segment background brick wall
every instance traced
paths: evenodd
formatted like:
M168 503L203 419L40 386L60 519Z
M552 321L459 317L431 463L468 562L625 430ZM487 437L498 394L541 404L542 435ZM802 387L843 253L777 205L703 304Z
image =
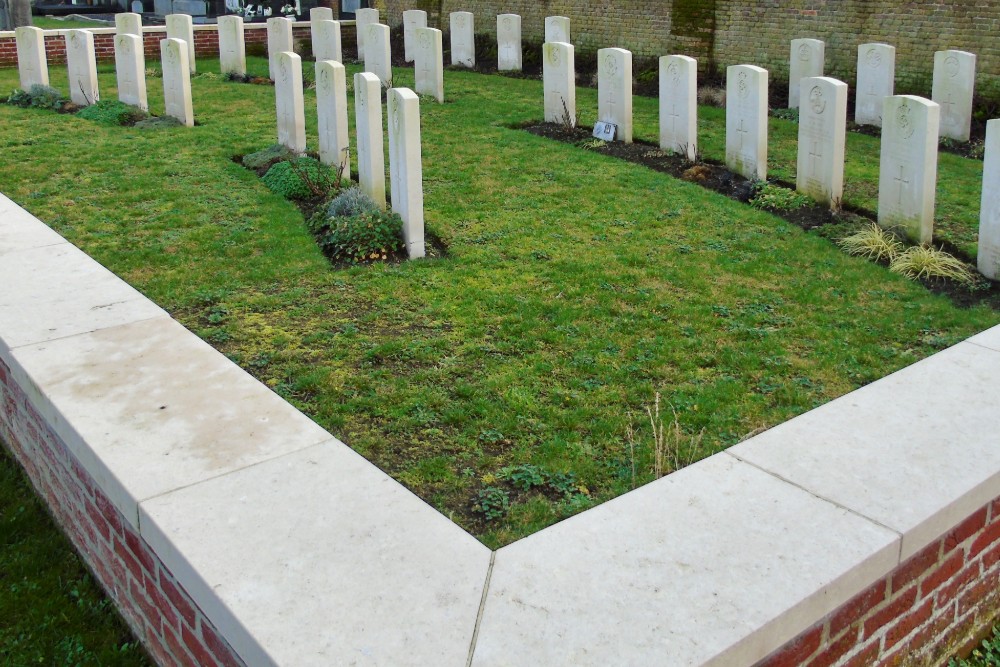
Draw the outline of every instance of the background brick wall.
M967 50L977 54L977 92L984 97L1000 103L1000 3L989 0L938 0L934 1L876 0L642 0L630 3L596 0L585 3L557 0L538 2L519 0L385 0L385 15L391 25L399 25L403 9L419 8L428 11L429 25L447 30L448 12L471 11L476 15L477 32L495 34L495 16L500 13L520 13L524 40L542 41L545 16L563 15L571 18L574 45L583 50L611 47L627 48L638 56L659 56L678 52L698 58L703 73L743 62L771 69L772 81L787 81L790 40L808 36L826 41L827 73L854 84L858 44L879 40L897 47L897 91L929 96L934 52L945 49Z

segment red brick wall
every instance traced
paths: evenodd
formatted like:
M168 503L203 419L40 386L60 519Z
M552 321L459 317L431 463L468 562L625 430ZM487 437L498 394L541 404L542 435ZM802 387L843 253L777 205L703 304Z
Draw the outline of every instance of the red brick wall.
M0 437L25 469L33 484L94 575L115 603L129 625L156 662L162 666L217 667L243 667L243 663L143 539L126 521L37 411L11 376L9 367L0 358Z
M979 631L993 624L1000 612L1000 502L1000 498L979 510L890 573L760 663L757 667L796 667L928 665L941 665L956 652L964 654L977 642Z

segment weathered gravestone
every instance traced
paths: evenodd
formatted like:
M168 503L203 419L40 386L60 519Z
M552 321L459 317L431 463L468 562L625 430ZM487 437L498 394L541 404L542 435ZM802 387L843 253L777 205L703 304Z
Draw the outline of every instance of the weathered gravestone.
M355 13L355 24L357 48L357 59L362 62L365 58L365 42L367 35L367 29L369 25L379 23L379 13L378 9L372 8L358 8Z
M141 15L137 13L123 12L115 15L116 35L129 34L136 35L142 38L142 24Z
M71 101L75 104L85 106L93 104L99 100L98 84L93 33L87 30L68 30L65 36L65 43L70 94Z
M442 31L431 28L421 27L416 29L414 54L415 58L415 90L417 94L433 96L439 103L444 103L443 60Z
M727 68L726 110L726 164L729 169L751 180L765 180L767 172L768 71L752 65L735 65Z
M34 85L49 86L49 79L43 29L27 26L16 28L15 35L18 61L19 79L21 89L27 91Z
M963 142L968 141L970 137L972 108L976 63L976 56L968 52L953 50L935 52L932 91L932 100L941 106L940 136Z
M881 127L881 117L884 98L892 95L894 91L895 59L895 47L887 44L869 43L858 46L856 101L854 122L860 125L870 125Z
M227 15L218 18L218 27L220 58L220 69L223 74L232 73L239 75L246 75L246 64L244 30L243 18L239 16Z
M185 42L188 53L188 65L192 74L196 72L196 61L194 35L192 19L191 15L185 14L171 14L166 17L166 35L168 39L178 39Z
M416 48L417 28L427 28L427 15L426 11L420 10L405 10L403 14L404 50L404 62L414 62L416 55Z
M394 88L389 91L387 101L390 168L390 181L392 209L403 220L403 236L409 260L425 257L424 223L419 99L414 92L406 88Z
M114 42L118 96L121 102L138 107L148 112L148 107L143 44L142 37L129 33L115 35Z
M498 59L498 71L522 71L521 15L512 14L502 14L497 16L497 37Z
M309 10L310 22L311 23L322 20L334 20L333 10L328 7L314 7Z
M474 68L476 63L474 33L474 15L470 12L452 12L450 18L451 65Z
M168 38L160 41L163 86L164 90L165 111L167 115L175 118L183 124L190 127L194 125L194 118L192 105L187 45L183 40Z
M598 120L617 126L616 139L628 143L632 142L633 127L632 72L632 52L619 48L607 48L598 50L597 58L598 64Z
M571 34L570 30L571 22L568 17L558 16L551 16L545 18L544 28L545 42L556 42L571 43Z
M978 269L985 276L993 280L1000 279L1000 119L992 119L987 122L985 146L978 245Z
M275 92L277 120L278 143L297 153L305 153L306 147L303 90L302 81L301 58L295 53L287 51L277 55L277 77L275 81Z
M937 103L916 96L898 95L885 98L883 105L878 207L878 224L885 228L903 230L912 241L930 244L933 234L933 223L936 187L937 155L940 107Z
M843 194L848 84L828 77L811 77L800 80L800 105L796 189L819 202L828 204L832 210L839 210Z
M561 42L546 42L543 46L543 79L544 101L544 121L549 122L576 126L575 52L572 44Z
M825 42L815 39L797 39L791 41L791 46L789 66L789 108L799 108L799 83L802 78L809 77L823 77L825 56Z
M366 29L364 67L366 72L374 73L386 87L391 87L392 82L390 32L389 26L381 24L369 24Z
M275 17L267 20L267 46L269 66L269 78L276 81L278 56L284 52L293 52L293 21L284 17Z
M341 26L340 21L322 19L312 21L312 43L314 56L317 61L326 60L331 60L342 63L342 49Z
M336 60L317 61L315 67L319 148L320 160L323 164L334 166L340 173L344 183L350 182L350 162L348 116L346 90L346 71L343 65Z
M384 211L386 206L382 119L381 93L382 83L376 75L368 72L362 72L354 75L356 140L358 169L358 180L361 190L366 194Z
M661 149L683 155L689 160L695 160L697 156L697 61L693 58L681 55L662 56L659 61L659 110L660 144Z

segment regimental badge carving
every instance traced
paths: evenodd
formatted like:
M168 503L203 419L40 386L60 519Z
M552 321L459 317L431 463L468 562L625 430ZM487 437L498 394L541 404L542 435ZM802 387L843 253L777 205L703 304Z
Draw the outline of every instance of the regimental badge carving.
M948 77L953 78L959 74L960 66L959 59L955 56L948 56L945 60L944 66Z
M872 48L866 52L865 60L868 66L873 69L877 69L881 67L882 63L882 55L878 49Z
M558 48L551 48L549 52L549 60L551 65L558 67L561 63L561 57L560 52Z
M903 138L908 138L912 136L915 130L912 115L912 110L907 102L904 102L897 111L896 118L900 133Z
M812 47L808 44L801 44L798 49L798 56L800 61L807 62L812 59Z
M741 72L738 74L737 85L738 96L742 99L746 99L749 95L749 87L748 76L746 72Z
M670 79L674 85L678 84L680 80L680 75L679 68L676 62L671 62L668 66L667 71Z
M605 73L609 76L615 76L618 72L618 64L616 59L614 55L609 54L605 58Z
M815 86L810 90L809 97L810 106L813 112L818 115L824 113L827 105L822 88L819 86Z

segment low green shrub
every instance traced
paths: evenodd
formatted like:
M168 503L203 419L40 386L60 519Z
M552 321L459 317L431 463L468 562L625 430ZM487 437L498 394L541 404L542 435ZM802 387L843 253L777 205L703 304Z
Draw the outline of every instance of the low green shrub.
M357 186L346 189L339 193L328 205L327 212L328 217L351 217L366 213L374 212L379 210L378 205Z
M294 154L291 150L284 146L279 144L275 144L259 151L245 155L242 159L243 166L249 169L256 170L268 168L278 161L287 160L292 158Z
M28 91L20 90L15 90L7 99L8 104L24 107L29 107L44 108L54 110L61 110L69 101L57 90L51 87L35 84Z
M356 263L388 259L389 255L400 250L403 246L402 235L402 219L396 214L376 210L366 211L350 217L328 217L323 224L314 226L314 232L321 247L331 259Z
M333 185L332 175L328 167L321 164L313 158L307 157L300 157L294 159L277 162L270 167L262 179L265 185L274 192L288 199L303 199L315 196L321 196L329 192Z
M799 123L799 109L795 108L778 108L771 111L771 115L776 118L790 121L794 123Z
M753 186L754 190L749 202L752 207L759 209L769 209L775 211L788 211L798 209L813 203L811 198L793 190L770 183L760 183Z
M874 261L885 260L891 262L903 251L904 245L893 233L885 230L875 223L871 224L859 231L843 238L837 242L848 254L865 257Z
M976 273L966 264L947 252L928 246L913 246L898 255L890 264L889 270L915 280L921 278L938 278L947 279L971 287L977 282Z
M99 101L80 110L76 115L82 118L106 125L130 126L148 118L149 114L137 107L126 104L118 100L99 100Z

